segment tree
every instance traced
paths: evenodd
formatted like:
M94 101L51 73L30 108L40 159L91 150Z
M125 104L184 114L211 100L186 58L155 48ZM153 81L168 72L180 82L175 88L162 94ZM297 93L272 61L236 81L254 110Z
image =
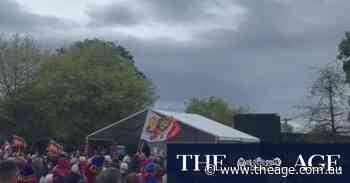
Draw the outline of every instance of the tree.
M287 122L291 119L284 119L284 121L281 125L281 132L286 133L293 133L294 129L294 127Z
M338 54L337 58L341 61L343 62L343 69L346 75L346 82L349 83L350 81L350 32L346 32L345 35L345 36L341 42L338 46Z
M314 129L311 131L316 132L327 133L333 141L337 141L336 140L337 135L348 133L348 126L347 122L349 107L347 101L345 79L345 77L340 68L339 65L333 66L330 65L325 67L318 70L319 75L316 79L311 86L309 94L309 104L303 107L305 110L305 114L309 121L311 125Z
M1 96L10 97L15 97L18 92L18 90L27 86L34 80L36 79L40 61L44 60L43 59L43 53L38 47L34 40L27 36L21 36L17 34L12 37L13 38L8 39L0 37L0 90Z
M27 113L25 107L19 101L19 92L25 88L29 88L32 83L38 78L38 73L41 62L47 58L47 54L41 50L35 41L29 36L22 36L17 34L10 37L0 37L0 112L0 119L2 123L1 128L12 129L15 131L26 126L27 120L23 118L23 113ZM5 131L10 132L10 129Z
M208 98L201 98L203 99L195 98L191 99L187 106L185 111L189 113L194 113L199 114L219 122L232 127L233 117L236 115L240 113L244 110L243 108L239 107L232 106L226 102L222 99L215 97L210 97Z
M64 142L75 144L80 144L86 135L95 130L120 119L146 107L152 105L156 98L153 84L148 80L137 69L133 63L132 57L125 58L120 52L119 48L112 42L95 39L91 40L86 40L77 42L66 48L61 49L46 62L42 64L39 74L39 78L30 89L21 91L21 101L29 105L35 122L50 136Z

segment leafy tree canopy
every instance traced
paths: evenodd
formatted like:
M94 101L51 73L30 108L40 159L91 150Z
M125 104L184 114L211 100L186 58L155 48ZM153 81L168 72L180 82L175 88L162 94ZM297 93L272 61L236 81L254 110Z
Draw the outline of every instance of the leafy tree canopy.
M37 79L33 81L30 87L22 89L18 105L21 105L25 111L23 119L31 124L30 130L26 134L34 139L42 137L46 135L62 141L67 141L74 144L79 144L87 134L112 122L114 122L128 115L153 104L156 98L153 85L135 66L130 53L120 46L116 45L112 42L96 39L88 40L77 42L68 47L60 49L46 62L41 65ZM32 135L34 131L38 132L36 138Z
M244 111L244 109L240 107L236 107L229 104L222 99L220 98L214 97L211 97L207 98L201 98L203 99L195 98L191 99L186 108L186 112L199 114L219 122L229 126L232 126L233 119L234 115L238 114Z

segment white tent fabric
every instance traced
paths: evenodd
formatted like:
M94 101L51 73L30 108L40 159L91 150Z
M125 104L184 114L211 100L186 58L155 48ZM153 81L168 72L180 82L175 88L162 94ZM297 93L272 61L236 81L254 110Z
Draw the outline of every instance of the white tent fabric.
M89 142L90 140L97 141L116 141L121 144L130 145L137 145L141 136L142 130L146 119L147 111L150 110L165 116L173 117L182 124L191 128L209 135L214 137L220 143L258 143L260 142L259 138L253 136L217 122L197 114L183 113L179 112L167 111L155 109L146 109L135 113L117 122L113 123L90 134L85 138Z
M253 136L240 131L225 125L197 114L185 113L176 112L168 111L153 109L153 111L162 114L162 115L174 117L176 119L180 122L191 127L201 131L212 135L217 137L219 141L234 141L250 143L258 143L260 142L259 138Z

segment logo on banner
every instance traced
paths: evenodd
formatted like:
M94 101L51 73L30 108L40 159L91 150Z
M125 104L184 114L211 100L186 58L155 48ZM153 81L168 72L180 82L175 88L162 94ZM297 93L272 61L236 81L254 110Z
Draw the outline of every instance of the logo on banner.
M149 111L147 115L146 121L144 127L141 138L149 142L159 142L163 141L170 140L176 137L180 134L181 130L180 126L176 119L172 117L166 116L161 116L155 113L156 112Z

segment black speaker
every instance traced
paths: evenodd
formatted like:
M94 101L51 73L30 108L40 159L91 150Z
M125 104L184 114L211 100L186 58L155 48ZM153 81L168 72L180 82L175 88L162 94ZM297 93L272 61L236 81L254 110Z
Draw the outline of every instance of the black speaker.
M260 138L262 144L263 143L280 143L281 139L281 127L280 118L281 117L276 114L239 114L234 117L233 128L249 134L254 136Z

